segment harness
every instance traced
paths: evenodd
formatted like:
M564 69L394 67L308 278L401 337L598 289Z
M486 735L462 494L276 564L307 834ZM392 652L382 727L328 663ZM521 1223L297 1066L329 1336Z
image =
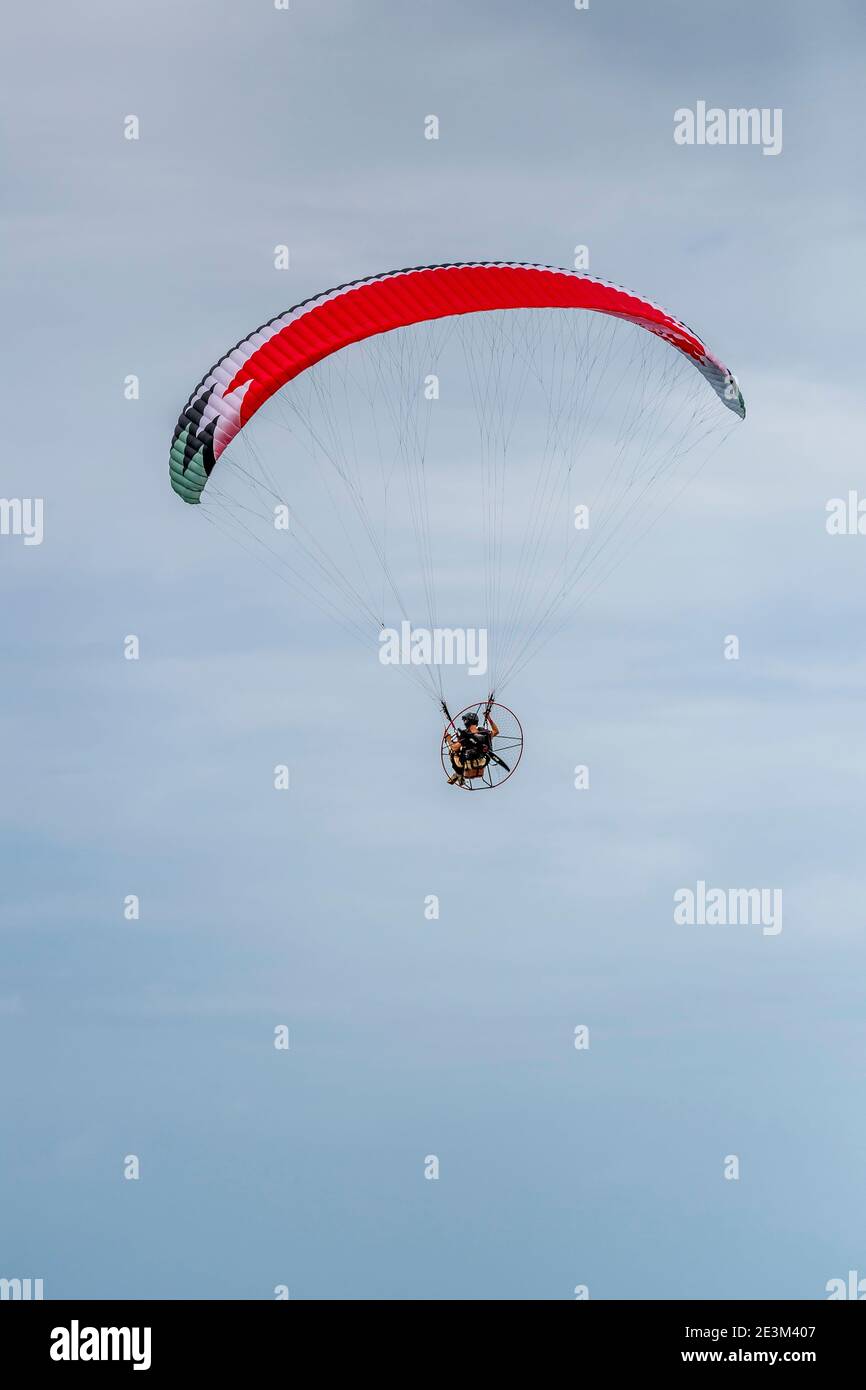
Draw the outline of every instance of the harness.
M491 749L491 733L486 730L480 730L474 734L467 730L458 731L458 737L460 744L460 751L458 755L464 767L470 769L483 769L489 760Z

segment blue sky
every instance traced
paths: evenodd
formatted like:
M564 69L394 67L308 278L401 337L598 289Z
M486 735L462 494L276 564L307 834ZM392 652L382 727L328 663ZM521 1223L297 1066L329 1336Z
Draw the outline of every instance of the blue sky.
M388 3L108 5L80 17L58 3L14 16L4 164L7 413L2 495L45 498L44 544L0 536L5 579L0 957L0 1277L43 1277L47 1297L269 1298L281 1283L298 1299L564 1299L581 1283L597 1298L821 1298L828 1279L866 1268L862 1187L864 1061L862 856L863 538L826 535L825 502L861 485L864 16L854 4L619 2L410 6ZM486 257L568 265L576 242L590 246L593 273L640 289L693 324L740 375L750 415L714 465L510 691L528 734L520 776L484 800L448 793L436 768L437 726L427 702L301 608L242 554L195 526L167 484L167 449L179 408L209 362L251 327L324 287L397 266ZM696 104L783 108L784 151L676 146L673 111ZM784 930L675 925L672 894L694 883L783 889ZM272 791L272 768L291 766L291 792ZM272 269L277 242L291 246L291 271ZM591 791L572 789L575 764L590 765ZM125 895L140 895L141 921L123 920ZM124 1155L139 1155L141 1180L123 1181ZM422 139L426 113L440 115L440 141ZM123 400L127 373L141 377L141 400ZM138 143L121 138L129 112L142 121ZM141 660L122 659L126 634L139 635ZM276 1025L291 1029L290 1051L273 1051ZM741 641L739 662L721 658L728 633ZM425 895L440 896L440 920L424 920ZM723 1180L727 1154L740 1157L740 1181ZM439 1156L439 1181L424 1180L425 1155ZM571 1045L579 1024L590 1027L589 1051Z

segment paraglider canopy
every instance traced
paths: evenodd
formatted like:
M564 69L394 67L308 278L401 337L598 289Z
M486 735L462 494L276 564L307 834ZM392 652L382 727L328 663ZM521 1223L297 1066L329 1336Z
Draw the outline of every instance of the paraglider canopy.
M290 381L331 354L371 336L426 321L461 314L533 308L584 309L625 319L668 342L696 366L727 406L743 417L746 409L734 376L689 328L655 304L620 287L579 272L539 265L501 262L477 262L409 268L342 285L306 300L255 330L215 364L190 397L178 421L171 451L170 473L173 487L186 502L197 502L218 457L264 402Z
M577 271L526 263L480 261L402 269L347 283L308 298L257 328L221 357L195 388L180 413L170 450L169 471L173 491L303 597L304 606L326 613L372 652L389 633L396 668L441 703L445 682L480 673L498 696L664 513L734 424L746 414L736 377L693 330L645 296ZM468 652L462 672L437 659L438 650ZM393 633L412 633L409 660Z

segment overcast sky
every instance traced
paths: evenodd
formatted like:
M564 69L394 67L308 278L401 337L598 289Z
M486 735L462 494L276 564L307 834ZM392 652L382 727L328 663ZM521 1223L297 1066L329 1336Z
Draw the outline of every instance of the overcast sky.
M578 1284L598 1298L822 1298L827 1280L866 1268L864 1235L863 652L865 537L827 535L826 501L863 487L863 71L866 19L858 3L597 0L418 4L292 0L288 13L260 4L90 2L85 12L58 3L20 8L6 23L4 196L4 498L44 498L43 544L3 534L3 756L0 965L0 1276L44 1278L46 1297L270 1298L281 1284L297 1299L569 1299ZM718 460L509 692L528 734L520 773L495 795L473 799L442 784L433 706L301 606L182 506L167 484L167 452L179 408L210 363L251 328L319 290L392 267L481 258L571 264L576 243L590 247L592 273L639 289L696 327L739 375L750 413ZM782 890L782 931L675 923L673 894L702 880L715 887ZM675 144L674 111L697 105L782 109L783 149ZM291 767L291 791L272 789L278 763ZM573 789L574 765L590 766L590 790ZM290 270L274 270L273 247L290 246ZM138 1155L140 1180L124 1181L125 1156ZM123 399L128 374L140 377L140 400ZM423 139L429 113L440 117L440 140ZM123 919L129 894L140 896L140 920ZM273 1049L278 1025L290 1028L290 1051ZM439 1181L424 1180L426 1155L440 1159ZM140 660L123 659L127 635L139 637ZM139 117L140 140L123 139L128 115Z

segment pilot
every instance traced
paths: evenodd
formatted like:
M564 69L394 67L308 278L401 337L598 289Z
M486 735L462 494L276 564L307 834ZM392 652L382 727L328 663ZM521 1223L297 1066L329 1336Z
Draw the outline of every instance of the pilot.
M449 783L464 786L466 781L481 778L492 756L492 739L499 734L499 729L489 714L482 726L476 711L471 711L463 716L465 728L453 734L446 733L453 773L448 779Z

